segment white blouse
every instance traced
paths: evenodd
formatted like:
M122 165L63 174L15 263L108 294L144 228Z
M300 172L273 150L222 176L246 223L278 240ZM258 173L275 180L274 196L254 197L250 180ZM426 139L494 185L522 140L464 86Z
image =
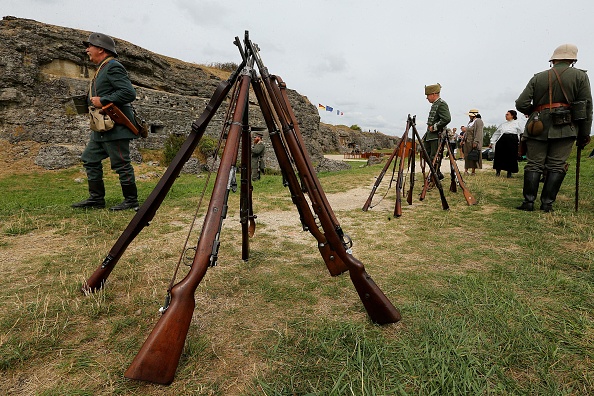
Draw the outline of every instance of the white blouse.
M494 147L496 143L503 134L513 134L518 136L518 138L522 134L523 130L522 126L518 120L511 120L503 123L499 126L493 134L491 138L490 142Z

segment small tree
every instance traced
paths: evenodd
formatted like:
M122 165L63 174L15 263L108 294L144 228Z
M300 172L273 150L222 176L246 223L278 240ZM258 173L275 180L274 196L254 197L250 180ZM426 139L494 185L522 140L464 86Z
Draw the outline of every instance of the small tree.
M355 125L350 126L350 129L357 131L362 131L361 127L357 126L359 125L353 124Z
M488 125L490 126L485 126L483 129L483 146L488 146L490 143L491 138L498 127L495 125Z

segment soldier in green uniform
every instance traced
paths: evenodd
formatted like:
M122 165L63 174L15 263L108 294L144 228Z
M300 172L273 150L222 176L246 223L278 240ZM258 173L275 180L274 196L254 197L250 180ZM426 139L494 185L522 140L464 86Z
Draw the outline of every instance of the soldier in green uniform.
M572 150L574 142L582 149L590 142L590 135L592 124L592 97L589 79L585 71L572 67L577 60L577 47L572 44L564 44L555 49L550 59L553 67L534 75L516 101L516 109L529 117L522 138L526 145L527 164L524 169L523 202L517 209L533 212L541 176L546 170L546 175L541 195L541 211L550 212L566 173L566 161Z
M124 200L119 204L110 208L110 210L138 209L137 188L135 182L135 176L130 157L130 140L139 137L124 125L116 124L113 128L104 132L91 132L90 139L81 157L88 179L89 198L71 205L75 208L105 208L105 189L103 179L103 171L102 160L109 158L113 170L118 173ZM86 52L91 62L97 65L97 70L89 88L88 103L96 108L101 108L111 102L115 105L134 123L133 111L130 103L136 99L136 92L123 65L116 60L117 54L114 40L109 36L99 33L91 33L88 40L83 42L86 47Z
M263 134L260 132L256 132L253 142L251 157L251 177L253 181L260 179L261 175L264 171L264 160L263 158L265 150L265 146L262 140Z
M437 84L425 86L425 94L427 99L432 105L429 114L426 133L424 139L424 145L432 161L437 154L439 143L447 125L451 121L451 117L448 105L440 96L441 84ZM440 180L444 178L439 168L440 164L437 164L437 169Z

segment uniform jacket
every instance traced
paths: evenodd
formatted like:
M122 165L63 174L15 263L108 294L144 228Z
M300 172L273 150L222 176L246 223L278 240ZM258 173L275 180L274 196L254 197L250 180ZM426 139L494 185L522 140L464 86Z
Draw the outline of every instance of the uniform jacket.
M111 59L102 67L91 84L91 96L99 96L103 106L113 102L134 124L133 110L130 103L136 99L136 91L132 85L124 66L115 59ZM103 133L91 131L91 140L102 142L123 139L134 139L139 137L126 127L117 123L112 130Z
M264 163L263 158L265 150L265 146L263 142L261 141L260 141L252 147L251 160L251 165L252 169L260 168L262 171L264 168Z
M428 119L427 124L428 128L425 136L425 140L435 140L439 138L439 133L443 131L447 124L451 121L451 117L448 105L442 98L438 98L432 105L430 110ZM433 130L431 133L429 130L429 126L433 126Z
M538 140L542 140L581 136L589 136L592 125L592 97L589 79L585 71L572 67L566 62L560 62L553 65L561 77L561 81L567 95L566 99L560 86L555 73L551 70L552 92L552 103L563 103L581 101L586 101L586 119L582 121L560 126L552 125L549 108L541 110L539 116L544 126L544 132L537 136L529 136L525 128L524 137ZM518 111L529 116L527 124L538 114L534 111L537 106L549 103L549 70L545 70L534 75L516 101L516 107Z
M472 122L467 125L465 134L464 153L469 153L473 149L473 145L476 145L480 153L482 147L484 127L484 123L481 118L476 117L473 122ZM465 168L471 168L477 167L482 170L482 154L481 154L478 161L471 161L465 158Z

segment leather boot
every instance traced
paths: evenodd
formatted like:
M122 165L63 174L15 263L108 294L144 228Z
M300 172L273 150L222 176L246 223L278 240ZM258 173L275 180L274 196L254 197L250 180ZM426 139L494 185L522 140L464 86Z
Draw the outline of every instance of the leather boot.
M530 211L534 211L534 202L536 198L538 190L541 173L532 171L524 171L524 181L523 192L524 200L522 204L515 208L519 210Z
M71 205L72 208L105 208L105 189L103 180L99 181L88 181L89 198Z
M555 202L557 194L565 177L565 173L557 172L549 172L545 181L541 194L541 205L540 209L545 212L549 212L553 211L552 204Z
M135 184L131 184L129 185L121 185L122 191L124 197L124 201L117 205L110 207L110 211L115 211L131 209L138 210L139 205L137 197L137 188Z

